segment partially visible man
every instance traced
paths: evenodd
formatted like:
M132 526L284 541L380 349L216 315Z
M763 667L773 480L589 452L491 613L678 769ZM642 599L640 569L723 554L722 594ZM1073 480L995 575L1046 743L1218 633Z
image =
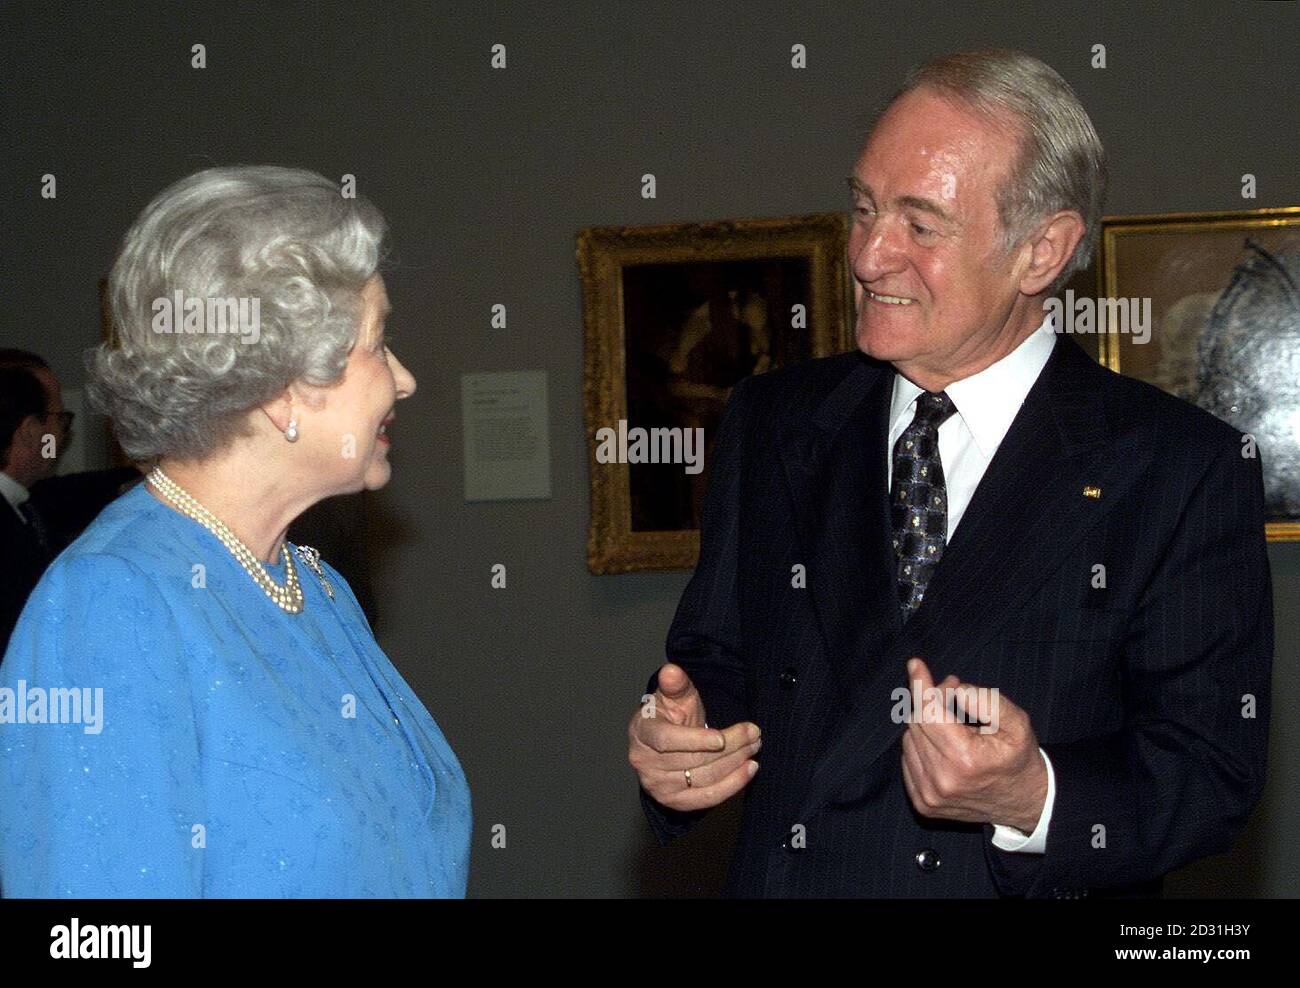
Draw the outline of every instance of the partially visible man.
M0 350L0 493L5 503L0 508L0 658L28 596L53 556L54 538L41 513L32 502L29 490L36 482L54 473L64 433L61 398L57 382L45 367L44 380L39 370L4 361L5 353Z
M13 510L0 509L0 658L29 594L50 561L88 526L103 508L142 475L130 466L58 476L56 467L71 441L73 414L64 409L60 382L42 357L26 350L0 348L0 491Z
M1186 402L1101 367L1044 315L1044 302L1088 262L1098 234L1106 174L1102 144L1076 96L1053 69L1022 53L999 51L947 55L916 71L880 117L853 169L849 260L856 283L858 351L744 379L730 398L711 459L699 562L668 634L667 658L629 724L629 753L649 821L662 842L684 833L708 809L746 788L745 806L726 891L737 896L1061 897L1158 894L1167 871L1229 846L1263 789L1273 635L1260 460L1236 430Z

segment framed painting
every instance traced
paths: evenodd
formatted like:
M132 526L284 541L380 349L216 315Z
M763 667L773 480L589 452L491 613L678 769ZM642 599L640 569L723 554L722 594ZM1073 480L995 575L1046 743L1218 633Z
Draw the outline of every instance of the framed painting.
M1112 369L1143 380L1194 403L1254 438L1263 461L1268 539L1276 541L1300 541L1300 206L1237 212L1118 216L1103 219L1098 294L1107 301L1108 316L1099 336L1099 359ZM1139 333L1118 325L1109 300L1123 300L1130 311L1146 306Z
M582 287L585 331L585 417L589 450L591 508L587 562L593 574L694 567L698 554L700 521L709 456L721 414L733 386L744 377L801 360L833 354L851 348L851 297L846 263L847 215L831 214L676 225L587 228L577 234L576 255Z

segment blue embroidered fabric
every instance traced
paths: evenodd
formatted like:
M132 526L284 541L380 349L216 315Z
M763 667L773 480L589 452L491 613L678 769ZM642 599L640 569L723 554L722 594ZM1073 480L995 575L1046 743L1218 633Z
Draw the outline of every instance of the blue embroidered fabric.
M326 561L321 563L335 592L332 601L313 572L295 559L306 602L300 614L285 613L259 588L217 538L196 522L160 502L141 483L111 504L50 567L31 595L0 667L0 895L22 897L461 897L467 884L471 822L470 794L462 768L437 724L381 650L350 587ZM87 699L102 687L102 722L60 723L79 713L68 689ZM283 562L267 567L278 584L284 581Z

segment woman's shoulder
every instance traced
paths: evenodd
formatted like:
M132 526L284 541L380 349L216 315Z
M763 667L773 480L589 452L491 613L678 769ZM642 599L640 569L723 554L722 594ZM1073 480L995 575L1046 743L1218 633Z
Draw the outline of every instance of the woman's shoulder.
M142 647L165 640L174 628L174 598L181 584L168 578L166 569L157 565L158 556L148 537L156 524L124 501L128 494L109 505L89 527L50 564L30 594L13 633L2 665L11 672L47 668L51 662L61 668L96 669L121 669L119 658L133 656L138 666Z
M31 595L31 604L53 595L63 602L70 596L81 598L91 606L127 595L160 597L163 586L188 584L192 562L184 552L166 508L148 493L142 485L137 485L110 503L73 542L66 547L47 568Z
M134 567L146 574L157 575L184 561L180 543L176 536L174 513L150 494L143 484L138 484L107 505L83 532L59 556L51 566L75 566L82 569Z

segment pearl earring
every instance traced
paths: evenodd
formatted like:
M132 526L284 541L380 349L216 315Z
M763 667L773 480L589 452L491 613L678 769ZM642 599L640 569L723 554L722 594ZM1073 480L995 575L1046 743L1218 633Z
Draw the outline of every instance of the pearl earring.
M285 438L289 442L296 442L299 436L296 419L296 417L291 417L290 423L284 433Z

